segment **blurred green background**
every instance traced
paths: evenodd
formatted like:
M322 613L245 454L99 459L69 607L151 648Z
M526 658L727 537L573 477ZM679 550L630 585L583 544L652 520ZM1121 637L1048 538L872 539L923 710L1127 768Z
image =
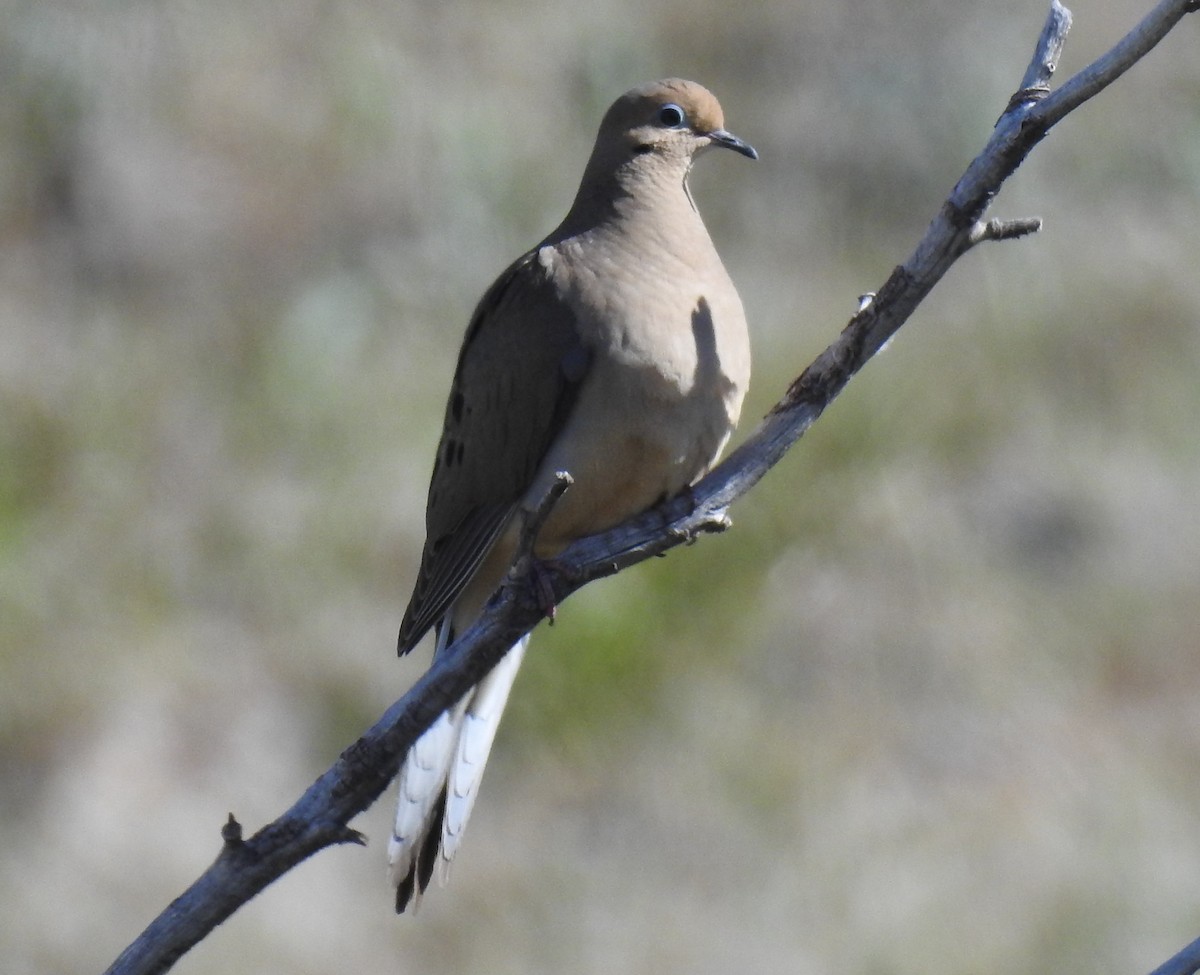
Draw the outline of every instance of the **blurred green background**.
M556 224L570 200L604 107L630 85L674 73L707 83L762 161L706 157L692 185L752 319L757 372L743 427L749 428L915 242L1018 83L1046 10L1042 2L625 2L119 2L5 2L0 3L0 896L0 962L7 973L99 971L211 861L229 810L252 831L279 813L413 680L426 658L397 662L392 648L422 539L424 493L458 341L475 300L499 269ZM779 468L733 513L735 530L586 589L535 640L449 890L433 890L417 919L392 916L384 868L390 796L357 821L371 846L323 853L257 898L179 964L178 972L963 973L1146 971L1200 932L1200 75L1196 23L1187 22L1127 78L1055 129L998 201L996 216L1043 215L1041 235L972 252ZM1149 4L1078 0L1063 75L1097 57Z

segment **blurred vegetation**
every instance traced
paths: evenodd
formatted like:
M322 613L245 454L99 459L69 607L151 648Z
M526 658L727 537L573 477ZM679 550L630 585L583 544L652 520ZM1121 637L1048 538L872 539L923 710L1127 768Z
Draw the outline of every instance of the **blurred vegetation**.
M424 659L396 661L392 647L421 543L427 474L457 345L473 302L499 269L553 226L569 202L603 108L629 85L673 73L696 78L721 95L730 128L760 149L762 162L706 158L693 185L754 325L757 369L747 428L910 248L1018 83L1045 10L1040 3L807 4L462 2L4 3L0 8L0 791L0 894L20 906L0 928L6 972L99 970L211 860L230 809L252 830L275 816L420 672ZM372 847L322 854L254 902L181 963L178 971L960 972L1147 970L1200 931L1200 516L1200 276L1200 63L1188 21L1128 77L1053 132L998 201L999 215L1043 215L1041 235L971 253L784 463L733 514L735 530L587 589L536 635L451 890L432 893L417 920L391 917L382 864L390 798L362 818ZM1141 4L1080 4L1062 72L1079 69L1144 13Z

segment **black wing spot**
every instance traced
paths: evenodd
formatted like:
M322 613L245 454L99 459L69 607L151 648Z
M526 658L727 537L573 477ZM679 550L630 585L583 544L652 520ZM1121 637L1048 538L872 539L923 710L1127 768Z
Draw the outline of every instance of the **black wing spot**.
M460 390L454 393L451 402L451 413L455 422L461 422L464 410L464 395Z
M563 377L568 384L578 384L585 378L591 363L591 355L583 345L575 345L564 355L561 361L561 368Z

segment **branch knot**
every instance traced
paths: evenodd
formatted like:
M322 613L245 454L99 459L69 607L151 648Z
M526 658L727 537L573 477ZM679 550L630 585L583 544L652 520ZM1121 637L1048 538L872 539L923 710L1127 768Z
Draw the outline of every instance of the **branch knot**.
M1011 96L1003 114L1006 114L1027 103L1036 103L1049 95L1051 90L1048 84L1038 84L1020 89ZM1052 72L1056 66L1052 63L1047 66L1048 70Z

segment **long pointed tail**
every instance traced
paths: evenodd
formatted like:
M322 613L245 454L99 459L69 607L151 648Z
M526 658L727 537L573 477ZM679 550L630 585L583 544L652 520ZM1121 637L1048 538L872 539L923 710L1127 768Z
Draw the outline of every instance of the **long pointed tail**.
M496 732L529 639L528 634L510 649L491 673L453 708L442 715L414 745L399 773L398 804L393 832L388 847L390 880L396 888L396 911L401 914L411 902L415 911L437 865L440 882L445 881L450 861L456 853L471 813Z

